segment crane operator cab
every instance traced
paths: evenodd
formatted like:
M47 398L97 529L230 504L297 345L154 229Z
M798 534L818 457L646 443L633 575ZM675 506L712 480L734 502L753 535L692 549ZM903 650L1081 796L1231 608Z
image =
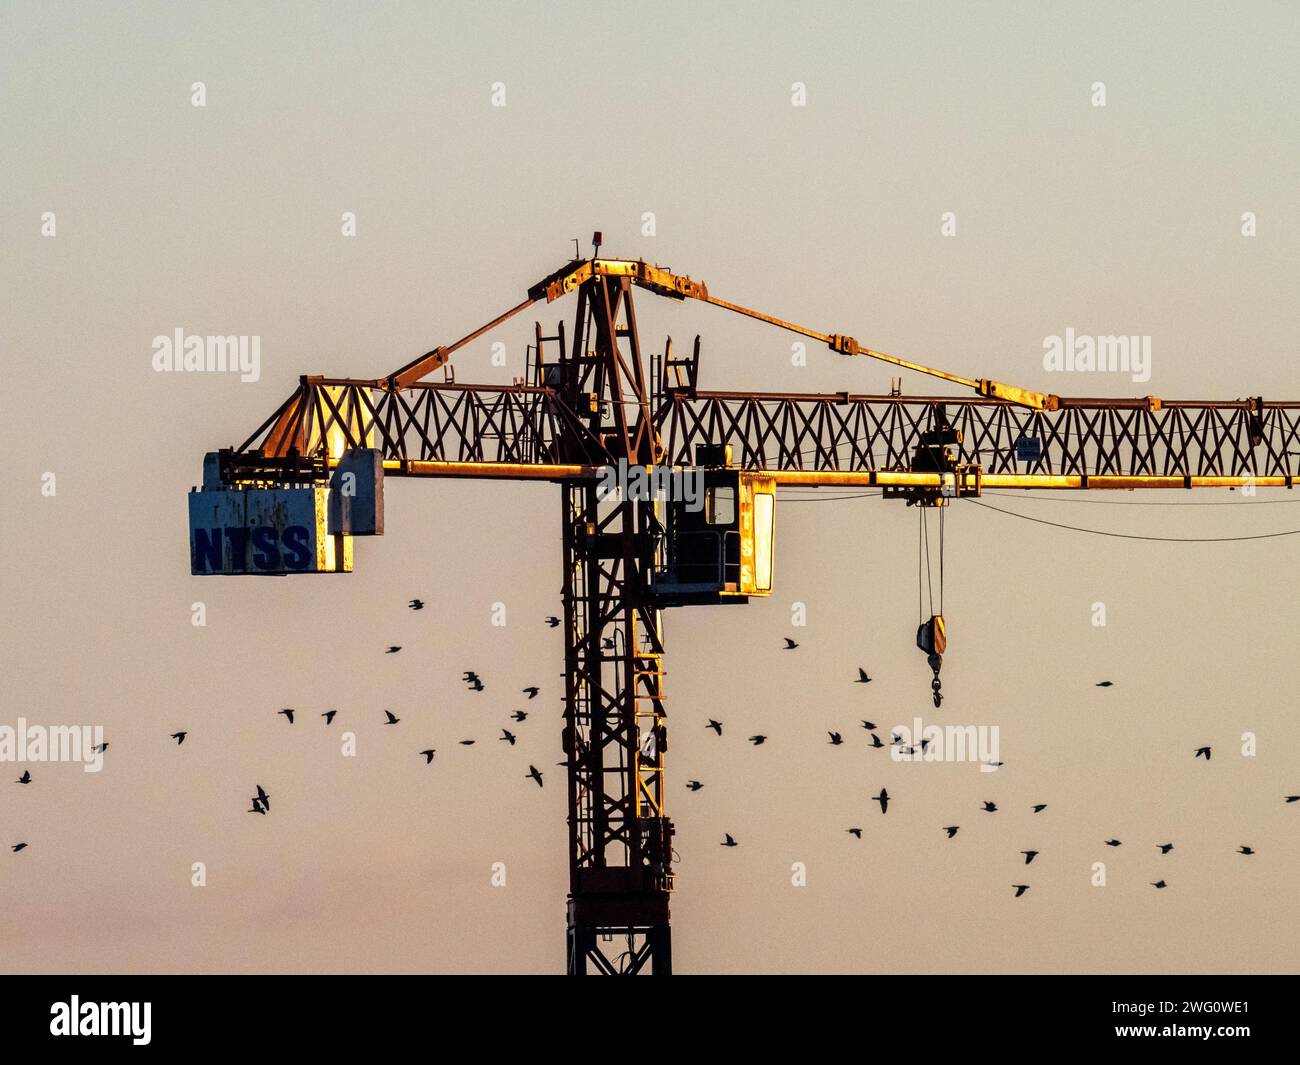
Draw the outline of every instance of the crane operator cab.
M730 448L699 446L697 457L698 474L702 477L702 490L695 499L668 499L661 514L665 530L659 565L652 578L652 589L661 606L701 605L745 602L749 596L768 596L772 589L774 529L775 478L726 467Z

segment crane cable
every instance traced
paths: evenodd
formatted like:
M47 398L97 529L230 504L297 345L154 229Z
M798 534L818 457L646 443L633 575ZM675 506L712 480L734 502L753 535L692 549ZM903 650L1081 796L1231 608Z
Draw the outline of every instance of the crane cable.
M1295 529L1263 534L1228 537L1167 537L1122 533L1111 531L1085 528L1047 520L993 506L968 497L964 501L995 512L1035 523L1071 531L1107 537L1135 540L1158 542L1191 543L1217 543L1261 540L1300 535L1300 529Z

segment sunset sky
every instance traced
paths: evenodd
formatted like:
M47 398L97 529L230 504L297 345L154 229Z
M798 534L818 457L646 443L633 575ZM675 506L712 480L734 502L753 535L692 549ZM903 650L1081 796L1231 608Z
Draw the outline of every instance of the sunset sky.
M562 972L567 868L561 735L563 640L542 619L561 610L558 486L389 479L385 536L357 541L353 574L264 581L190 577L185 504L207 451L241 443L309 373L375 378L493 318L603 230L606 255L655 261L706 281L712 294L958 373L1066 395L1300 399L1294 342L1300 333L1300 77L1295 4L772 4L560 4L6 5L0 8L0 350L4 374L3 723L100 724L111 745L98 775L68 764L0 767L0 969L9 972ZM778 496L774 595L744 605L667 612L670 813L677 825L673 963L678 972L1294 972L1300 949L1300 802L1300 738L1291 665L1300 615L1296 536L1242 543L1143 543L1048 528L958 503L947 516L945 705L935 713L916 631L917 512L881 499L813 500L806 490ZM703 338L702 388L886 393L891 369L810 346L807 367L791 365L791 336L720 312L638 294L638 323L648 351ZM1229 537L1300 529L1300 496L1268 490L1173 496L1003 497L1006 508L1066 525L1169 537ZM896 764L867 746L862 717L887 730L915 719L1000 727L1002 767ZM260 379L153 371L152 338L176 331L260 337ZM1067 332L1150 337L1151 378L1045 370L1044 340ZM503 383L520 374L535 319L572 328L571 300L528 313L454 357L457 380ZM269 817L245 813L257 783L274 796ZM495 739L520 707L517 748ZM340 756L340 729L357 733L357 757ZM507 343L508 366L491 366L491 339ZM487 690L466 692L461 671L479 672ZM904 391L931 395L936 384L910 376Z

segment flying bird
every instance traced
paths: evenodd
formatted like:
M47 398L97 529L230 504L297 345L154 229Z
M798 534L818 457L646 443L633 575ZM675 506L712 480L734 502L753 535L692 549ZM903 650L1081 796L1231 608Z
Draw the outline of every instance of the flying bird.
M1039 813L1047 808L1047 804L1036 804L1032 806L1033 813Z
M24 784L28 784L32 781L31 775L29 770L24 770L23 774L16 781L17 783Z
M872 733L871 737L872 741L871 748L882 748L884 745L880 738L876 733Z
M256 801L260 803L265 809L269 810L269 797L260 784L256 786L257 796Z
M1291 795L1285 797L1285 802L1289 804L1295 802L1300 801L1300 795Z
M426 765L431 764L436 753L436 749L427 749L420 752L419 753L426 758Z
M1237 853L1248 856L1256 854L1252 847L1243 845L1239 849Z
M799 647L799 644L790 637L784 637L785 645L784 649L795 649Z
M1018 884L1013 886L1015 889L1015 898L1019 898L1026 892L1029 890L1029 885Z
M756 746L762 745L766 741L767 737L761 734L759 734L749 737L749 741Z
M843 741L841 734L838 732L828 732L829 740L830 745L841 745Z
M722 723L710 718L705 728L713 729L719 737L722 733Z
M475 677L472 682L469 683L469 690L477 692L482 692L485 686L480 678Z
M425 605L423 601L417 598L409 601L408 605L411 610L416 611L423 610Z
M959 826L945 826L943 829L949 839L953 838L959 830Z
M528 716L527 712L521 710L517 710L510 715L512 719L518 722L523 722Z
M535 698L539 692L539 688L536 686L530 686L520 690L524 693L528 694L530 700Z
M1105 681L1099 682L1095 685L1096 687L1107 688L1113 686L1113 682L1108 680L1103 680Z
M1152 882L1152 886L1158 889L1163 889L1167 886L1167 882L1162 879L1156 882Z
M263 815L267 814L267 810L257 798L252 798L252 805L247 812L258 813Z
M399 652L403 649L401 645L390 645L385 652L387 654L394 654Z
M548 627L552 628L556 627L561 623L559 618L553 616L549 616L544 620Z
M327 725L331 724L337 712L338 711L332 709L325 712L320 715L324 718Z
M985 812L997 812L998 808L994 802L988 801L984 801L982 807Z
M862 829L859 827L852 827L845 830L850 834L854 835L858 839L862 839Z
M477 740L469 739L465 740L458 741L460 745L466 746L470 746L475 744Z
M12 845L11 850L16 853L21 851L29 845L25 842L21 842L15 845Z
M1103 842L1108 846L1115 847L1122 845L1122 841L1115 839L1111 839Z
M1162 854L1166 854L1173 849L1174 845L1170 843L1163 844L1157 845Z
M872 801L878 801L881 805L881 810L882 814L886 814L889 802L889 797L886 789L882 787L882 789L879 795L872 797Z
M1193 757L1203 757L1208 761L1211 757L1211 746L1204 746L1196 749Z
M176 739L178 746L183 743L187 735L187 731L178 731L178 732L171 734L169 738Z
M392 725L397 723L401 720L389 710L384 711L386 717L385 724Z
M734 838L728 833L726 832L724 841L720 845L727 847L735 847L738 845Z
M703 786L703 784L697 780L689 780L686 785L689 790L693 792L700 790Z
M100 744L92 747L92 751L96 753L105 753L109 746L109 742L104 742Z
M530 764L530 771L527 777L533 779L539 787L543 787L542 773L534 766Z
M858 666L858 678L854 683L870 683L872 679L869 676L865 670Z
M513 747L516 743L516 736L507 730L503 729L502 732L502 736L498 738L503 741L507 741Z
M873 731L877 728L876 724L865 720L861 722L861 727L869 731Z
M1025 856L1025 863L1026 865L1030 864L1039 852L1035 850L1027 850L1019 852Z
M285 716L290 724L294 724L294 714L295 712L293 708L286 708L279 710L277 714Z

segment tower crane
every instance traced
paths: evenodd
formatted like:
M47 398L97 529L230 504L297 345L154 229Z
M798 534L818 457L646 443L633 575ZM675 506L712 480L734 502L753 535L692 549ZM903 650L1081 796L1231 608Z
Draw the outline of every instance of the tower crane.
M198 575L350 572L353 536L383 534L383 480L392 476L552 482L559 485L565 678L562 731L568 814L567 972L671 973L670 895L674 887L672 825L666 806L665 763L668 741L662 612L674 607L739 603L772 593L776 490L789 486L861 486L927 509L992 489L1087 490L1293 487L1300 444L1300 402L1073 398L1040 393L984 378L967 378L868 348L849 335L810 329L713 296L703 282L647 262L599 257L599 233L593 258L574 258L529 288L523 300L481 327L374 380L303 375L293 393L242 444L206 455L202 486L190 492L191 572ZM638 289L669 300L702 302L812 339L847 357L868 357L960 387L964 395L930 395L708 391L700 388L700 339L687 355L644 352L632 298ZM535 326L524 377L507 386L458 383L448 363L456 352L539 302L549 304L576 293L573 333ZM706 503L701 510L601 490L601 472L621 462L648 470L667 467L700 473ZM917 643L931 662L935 703L946 634L941 612L922 624Z

